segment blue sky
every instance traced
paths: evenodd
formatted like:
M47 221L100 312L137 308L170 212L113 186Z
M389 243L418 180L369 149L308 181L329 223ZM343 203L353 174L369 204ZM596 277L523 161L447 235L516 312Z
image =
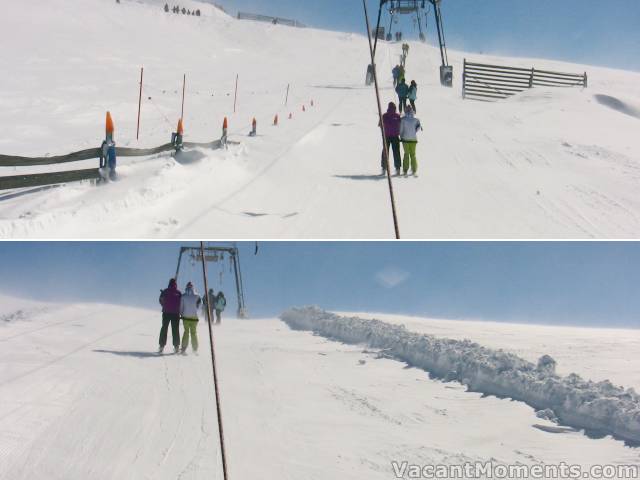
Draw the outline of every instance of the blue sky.
M478 243L292 242L260 242L258 256L254 255L254 243L240 243L248 307L254 317L274 316L289 306L315 304L330 309L388 312L446 317L553 324L601 325L640 327L640 243ZM100 301L157 308L157 294L175 272L179 243L58 243L4 242L0 246L0 263L5 274L0 277L0 293L52 300ZM211 266L209 272L214 288L226 290L231 303L235 305L229 264ZM201 268L186 261L180 282L181 289L189 278L201 286Z
M442 7L449 47L472 52L480 52L559 59L581 63L603 65L640 71L640 0L443 0ZM214 0L235 14L239 10L293 18L313 26L341 31L364 32L361 0L324 0L315 2L295 0ZM407 35L414 33L413 21L407 17L399 24ZM432 43L435 37L432 14L429 18L429 36ZM372 12L380 3L376 0L367 0Z

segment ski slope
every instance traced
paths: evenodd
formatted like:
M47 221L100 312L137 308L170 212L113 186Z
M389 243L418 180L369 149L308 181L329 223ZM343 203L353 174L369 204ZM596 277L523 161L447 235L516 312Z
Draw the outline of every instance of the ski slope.
M240 143L224 151L201 151L200 162L180 164L169 155L119 160L120 182L97 188L85 182L42 191L0 193L0 238L391 238L393 231L386 181L380 175L380 144L374 91L363 86L368 49L364 36L235 20L210 5L184 0L180 5L202 8L202 18L163 13L161 1L110 0L35 0L6 4L0 23L0 41L13 47L0 50L0 67L11 74L0 77L0 153L31 156L63 154L101 145L106 110L114 115L118 146L147 147L167 143L180 115L183 73L187 76L185 111L185 140L201 142L220 138L223 117L229 117L231 139ZM431 46L412 42L406 75L419 83L418 115L425 126L418 149L420 177L394 179L401 235L407 238L636 238L640 233L640 196L636 193L640 172L640 74L539 59L511 58L450 52L456 87L447 90L438 85L439 52ZM476 61L589 74L589 89L534 89L494 105L464 100L459 95L463 58ZM400 45L381 43L379 53L383 105L395 98L389 74L400 53ZM135 141L140 67L145 66L140 141ZM50 167L3 168L0 176L47 171ZM95 167L97 160L63 166L69 169ZM258 120L258 137L247 137L253 117ZM237 111L233 113L235 77L239 76ZM284 106L287 84L291 84L288 105ZM280 126L270 125L278 113Z
M228 321L215 331L229 467L232 478L394 479L391 462L462 464L469 461L552 465L565 462L586 467L597 464L638 465L639 451L609 437L592 439L577 431L555 428L551 422L537 418L533 410L522 403L468 392L459 384L431 380L425 372L360 348L290 329L277 319ZM0 479L102 479L113 478L186 479L221 478L211 371L204 324L198 328L203 347L200 356L155 355L160 320L158 312L121 306L89 304L42 304L1 296L0 311ZM640 337L636 331L624 332L624 338L635 340L614 347L605 339L612 331L593 329L590 346L576 341L566 367L584 376L589 359L597 350L603 369L621 353L634 359ZM547 352L547 336L515 325L491 325L493 341L509 349L515 331L530 351ZM635 387L640 372L635 361L615 379ZM466 325L449 321L449 331L464 335ZM586 330L577 328L564 331L568 338L586 336ZM423 329L432 321L423 318Z

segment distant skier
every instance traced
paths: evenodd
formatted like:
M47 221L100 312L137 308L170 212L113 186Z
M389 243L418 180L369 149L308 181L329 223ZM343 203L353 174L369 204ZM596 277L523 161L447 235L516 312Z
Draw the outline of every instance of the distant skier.
M408 56L410 48L409 44L405 43L402 47L403 55L406 59Z
M181 300L182 293L177 289L177 284L175 279L171 279L167 289L161 291L159 302L162 307L162 326L159 339L159 348L158 353L162 353L167 341L168 327L171 323L172 337L174 349L174 353L178 353L180 342L179 327Z
M400 78L400 81L396 88L396 92L398 96L399 100L399 112L401 113L406 110L407 104L407 100L409 92L409 87L406 83L404 78Z
M391 101L388 105L388 111L382 116L388 150L393 151L394 164L396 172L396 176L400 174L401 165L400 140L400 130L401 118L397 111L396 105ZM386 174L387 163L384 156L384 151L383 149L382 158L382 175Z
M189 345L189 338L191 338L193 352L197 354L198 346L197 330L198 320L198 311L202 302L200 297L196 293L192 282L189 282L186 287L185 292L182 296L181 300L180 311L181 318L183 319L184 330L181 347L181 353L185 354L186 350Z
M415 80L412 80L409 89L408 95L408 99L412 108L414 113L417 113L417 109L415 103L417 99L417 92L418 88L417 84Z
M367 68L365 83L368 87L374 83L374 74L373 65L369 64Z
M215 305L216 320L216 324L221 324L222 316L222 312L225 310L226 306L226 299L223 292L221 291L217 294Z
M417 138L417 132L423 129L421 125L420 120L415 117L411 106L407 106L405 115L402 119L400 129L400 135L404 151L403 168L404 174L406 177L411 166L412 175L417 176L418 165L417 162L416 150L418 141Z
M393 69L392 72L393 78L393 82L394 88L398 86L401 70L401 69L400 65L396 65Z
M208 306L211 305L211 313L213 314L215 310L215 304L217 296L212 288L210 288L207 294L203 296L203 307L205 310L206 314L206 310L210 307Z

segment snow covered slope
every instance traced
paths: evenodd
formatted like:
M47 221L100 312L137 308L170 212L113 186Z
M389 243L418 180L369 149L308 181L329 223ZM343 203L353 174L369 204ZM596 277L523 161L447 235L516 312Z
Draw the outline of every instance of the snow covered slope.
M232 478L381 479L394 478L391 462L462 464L467 461L548 465L565 462L586 467L596 464L638 465L639 451L609 437L594 440L576 431L557 429L551 422L537 418L533 410L522 403L466 392L460 384L430 380L422 370L408 368L400 362L303 332L292 331L280 321L274 320L226 321L216 334L229 465ZM188 479L221 478L211 372L205 325L198 327L203 349L199 356L154 355L160 318L157 312L109 305L72 304L51 306L48 312L24 316L21 320L0 325L0 479L96 479L119 478ZM0 303L1 315L27 306L14 299L10 308ZM540 341L533 332L527 338L533 349ZM501 336L506 347L510 341L508 330ZM600 350L611 350L607 343Z
M0 50L0 67L11 74L0 77L0 153L23 155L61 154L101 144L105 111L111 110L116 123L116 140L120 146L154 146L168 141L179 117L183 73L187 75L185 118L186 140L205 141L220 137L223 116L229 116L231 138L242 143L225 152L203 151L204 161L186 166L163 154L150 159L120 159L121 182L100 188L78 184L17 197L0 194L0 237L75 237L386 238L393 234L386 184L378 175L380 150L373 90L363 87L368 45L362 36L234 20L211 6L188 1L204 10L201 18L163 13L161 1L105 0L35 0L6 4L0 23L0 41L13 47ZM395 180L401 234L406 237L637 237L640 233L640 198L636 192L640 173L640 118L640 74L543 60L470 56L477 61L589 73L589 89L535 89L494 105L460 99L461 64L465 53L450 52L456 75L455 89L441 89L437 76L439 52L429 46L412 43L407 76L420 84L418 110L425 127L418 150L421 177ZM389 71L400 53L399 45L381 44L379 61L385 103L394 98ZM135 140L139 68L145 66L141 141ZM50 167L0 168L0 175L44 171ZM257 117L259 137L248 139L251 118ZM233 88L239 74L238 110L233 114ZM287 84L291 85L288 107L283 106ZM75 168L96 165L93 161L64 167ZM271 126L275 114L280 114L280 127Z

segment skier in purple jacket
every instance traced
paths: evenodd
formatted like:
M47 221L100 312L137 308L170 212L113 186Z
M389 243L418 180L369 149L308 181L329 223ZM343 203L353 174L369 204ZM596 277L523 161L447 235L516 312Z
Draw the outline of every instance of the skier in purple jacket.
M178 353L180 344L179 326L181 299L182 295L177 286L176 280L172 278L169 282L168 288L160 292L159 302L162 307L162 327L160 333L158 353L162 353L167 341L168 326L171 324L174 353Z
M400 132L401 118L397 111L396 104L390 101L387 112L382 116L388 150L393 151L394 163L396 175L400 175L401 164L400 141ZM385 160L383 150L381 163L382 169L382 175L386 174L387 163Z

